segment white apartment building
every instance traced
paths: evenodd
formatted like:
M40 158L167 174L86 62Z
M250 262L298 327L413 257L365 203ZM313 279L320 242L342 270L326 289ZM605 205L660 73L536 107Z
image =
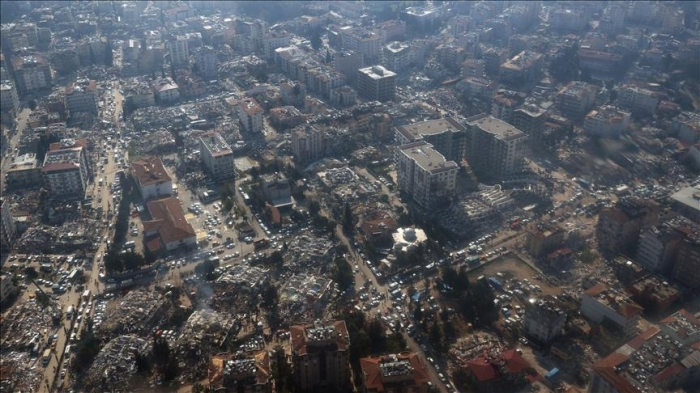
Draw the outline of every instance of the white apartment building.
M12 59L13 62L16 85L19 94L21 95L31 91L44 89L50 87L52 82L52 72L49 64L43 57L36 55L20 56Z
M239 100L238 111L239 121L245 131L251 134L261 132L263 128L263 118L264 110L253 97L247 97Z
M621 110L613 106L604 106L592 111L587 114L584 121L584 130L588 135L606 138L618 138L628 127L630 120L630 113Z
M456 177L459 166L453 161L447 161L444 156L437 151L428 143L424 141L420 141L400 146L398 157L398 178L399 188L410 195L413 201L424 208L433 208L441 198L449 198L454 192L456 185Z
M98 94L97 85L94 80L80 79L75 82L70 83L65 90L65 107L70 114L85 112L94 114L98 114L98 102L99 98Z
M407 68L413 61L410 45L397 41L384 46L383 51L383 59L382 64L389 69L394 71L399 72Z
M219 133L214 132L200 136L200 155L204 164L207 168L214 178L221 180L230 180L235 178L235 167L233 151L223 138Z
M379 65L363 68L358 70L358 93L366 99L380 101L388 101L393 99L396 87L396 73L393 72Z
M523 331L525 335L541 343L549 343L561 333L564 327L567 317L565 312L551 303L541 299L530 299L525 308L525 314L523 320Z
M194 59L196 68L198 74L207 80L216 79L218 75L218 59L215 50L209 46L202 46L204 47L197 48L194 53Z
M54 198L73 197L77 197L81 199L84 197L88 181L87 155L82 147L73 147L71 148L61 149L47 152L44 160L44 164L42 170L46 187L49 191L50 197Z
M155 198L173 195L173 184L172 179L166 170L160 158L156 157L144 157L134 161L131 165L131 173L136 182L142 197L145 201Z
M609 288L603 283L599 283L585 291L582 296L580 311L585 317L595 323L605 323L615 327L623 333L626 338L634 336L637 332L639 322L643 308L631 300L620 290L616 290Z
M17 91L13 82L8 80L3 80L0 84L0 112L15 112L19 110L20 104L18 95Z

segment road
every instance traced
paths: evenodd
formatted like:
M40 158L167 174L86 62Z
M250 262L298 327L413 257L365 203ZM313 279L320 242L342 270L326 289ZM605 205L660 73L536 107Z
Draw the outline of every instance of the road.
M359 280L360 287L368 278L372 285L384 299L389 299L389 295L388 286L379 282L371 271L369 267L356 251L354 247L344 233L341 225L336 225L336 237L349 249L348 262L352 265L358 264L359 271L356 275L356 288ZM407 344L411 351L417 353L421 358L426 367L432 383L442 392L447 392L447 387L439 380L438 372L428 360L424 352L418 343L410 336L406 332L401 332ZM380 304L380 311L386 310L386 303L390 302L386 300Z
M32 110L25 108L20 113L17 119L17 125L13 128L14 132L10 134L6 142L8 143L3 143L2 152L3 156L1 168L2 176L0 176L0 190L5 190L5 178L4 174L9 170L14 160L10 157L16 156L14 149L18 147L21 135L26 127L27 121Z

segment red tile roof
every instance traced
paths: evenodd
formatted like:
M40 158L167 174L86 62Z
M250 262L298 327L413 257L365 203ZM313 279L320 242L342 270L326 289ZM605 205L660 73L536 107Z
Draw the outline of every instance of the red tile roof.
M360 359L361 368L364 375L364 380L366 391L381 392L386 391L381 371L379 365L384 362L390 361L390 355L374 356ZM406 375L405 380L412 380L413 385L420 386L427 386L427 383L430 379L425 365L416 353L404 352L396 355L398 361L404 360L409 362L412 368L410 374ZM403 382L402 387L410 386L411 383Z
M290 327L292 350L298 355L305 355L307 352L307 341L306 330L309 329L314 328L314 325L296 325ZM348 331L345 322L341 320L322 324L325 326L331 325L335 328L336 336L336 343L339 350L347 350L350 344Z
M166 244L183 240L197 236L191 224L189 224L185 218L180 202L176 197L172 197L148 202L148 208L153 220L143 222L144 231L147 232L155 230L159 234L161 241ZM154 242L153 246L157 245Z
M487 382L501 377L501 373L496 364L488 360L483 356L482 356L466 363L478 381L483 382ZM515 374L523 372L530 366L524 358L513 349L502 352L500 359L505 362L505 369L511 374Z
M134 161L131 165L132 174L136 177L139 183L143 186L167 182L172 181L159 157L144 157Z

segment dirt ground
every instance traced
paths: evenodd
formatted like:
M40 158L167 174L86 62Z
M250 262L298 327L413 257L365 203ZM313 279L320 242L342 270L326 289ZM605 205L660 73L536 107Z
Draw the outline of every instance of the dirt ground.
M544 280L540 278L535 278L535 275L539 277L537 272L518 257L512 254L507 254L469 273L470 279L472 282L482 275L489 276L494 276L498 273L502 273L504 279L518 278L522 279L527 278L530 282L541 286L541 294L546 295L557 295L561 293L561 288L550 285Z

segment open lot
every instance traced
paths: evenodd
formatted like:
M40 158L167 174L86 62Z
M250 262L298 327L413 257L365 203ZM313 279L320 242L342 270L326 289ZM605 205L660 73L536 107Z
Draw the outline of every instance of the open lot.
M487 276L494 276L498 273L502 273L504 279L516 278L521 279L525 278L541 286L541 294L546 295L557 295L561 293L561 288L550 285L546 281L536 277L541 277L536 271L516 255L509 253L490 262L477 269L473 270L469 273L469 277L472 282L482 275Z

